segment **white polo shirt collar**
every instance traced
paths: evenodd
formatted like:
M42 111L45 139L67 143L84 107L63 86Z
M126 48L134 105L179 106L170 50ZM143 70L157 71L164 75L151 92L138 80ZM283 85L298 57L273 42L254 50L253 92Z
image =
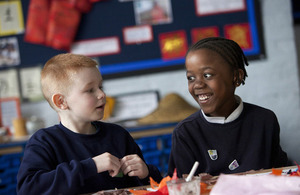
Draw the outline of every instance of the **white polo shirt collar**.
M239 117L243 110L243 102L241 98L239 96L235 95L235 97L237 101L239 104L239 105L227 118L223 117L210 117L205 115L202 109L201 111L204 117L208 122L213 123L223 124L228 123L233 121Z

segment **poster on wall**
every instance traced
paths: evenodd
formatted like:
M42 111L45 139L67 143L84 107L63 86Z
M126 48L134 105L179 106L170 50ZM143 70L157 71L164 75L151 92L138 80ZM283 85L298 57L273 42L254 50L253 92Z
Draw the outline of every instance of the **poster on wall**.
M115 54L120 52L120 48L119 39L118 37L107 37L103 38L92 39L81 41L75 42L71 45L71 49L70 51L71 53L84 55L92 57L97 56L108 55Z
M0 67L3 66L8 66L19 65L20 63L20 56L18 44L18 41L16 37L10 37L8 38L4 38L0 39Z
M19 98L13 97L9 98L0 98L0 125L5 127L9 129L11 129L13 125L13 120L17 118L20 118L21 116L20 102Z
M134 2L134 6L136 21L137 24L151 24L153 25L158 24L162 24L171 23L173 19L171 5L171 0L137 0L135 1Z
M187 51L188 47L187 38L186 40L186 35L185 31L181 30L179 31L163 33L159 34L159 38L161 54L163 59L166 60L170 59L183 58L185 55Z
M226 3L224 3L224 0L195 0L196 8L196 12L198 16L208 15L212 14L216 14L232 12L241 11L246 10L246 4L245 0L226 0Z
M151 26L149 25L141 25L137 26L125 27L123 30L123 35L125 44L139 44L153 41L153 31Z
M192 44L194 44L199 40L204 39L202 38L212 37L216 37L220 36L220 31L218 27L216 26L208 26L210 27L195 28L191 29L191 32Z
M0 36L4 36L11 35L19 34L24 32L24 25L22 7L21 0L11 0L7 1L0 1Z
M18 78L18 74L16 69L12 69L8 70L0 71L0 98L14 97L18 97L20 96L19 89Z
M251 39L251 35L250 26L248 23L243 23L239 24L233 24L225 25L224 27L225 37L229 39L231 39L237 42L239 45L244 51L245 52L253 47Z
M42 100L44 99L43 96L41 89L40 76L42 66L35 66L37 67L32 67L24 68L20 69L20 80L22 92L22 100L25 101L30 101L30 102Z

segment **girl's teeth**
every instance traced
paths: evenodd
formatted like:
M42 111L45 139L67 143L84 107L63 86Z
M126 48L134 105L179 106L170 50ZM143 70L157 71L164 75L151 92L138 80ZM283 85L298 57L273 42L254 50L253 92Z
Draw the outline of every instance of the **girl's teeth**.
M202 100L207 100L209 97L210 96L202 95L197 97L200 99L198 100L204 101Z

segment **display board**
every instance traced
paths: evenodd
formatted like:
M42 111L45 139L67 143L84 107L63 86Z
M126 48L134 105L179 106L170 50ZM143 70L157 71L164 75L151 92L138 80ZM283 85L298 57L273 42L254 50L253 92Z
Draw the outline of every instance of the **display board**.
M293 16L294 24L299 25L300 23L300 2L296 0L292 0L292 6Z
M44 64L48 59L57 54L66 52L81 53L96 58L100 65L100 71L105 79L116 78L127 76L184 68L184 56L189 46L202 38L209 36L220 36L229 38L238 42L243 49L249 60L260 59L265 57L264 45L263 41L260 11L260 6L258 0L187 0L183 2L182 0L103 0L93 4L91 10L81 16L80 24L70 51L58 50L42 45L29 43L24 41L24 34L20 34L4 37L7 38L16 37L18 41L18 45L20 53L20 67L36 66L38 64ZM29 0L22 0L22 6L24 17L25 25L28 12ZM4 69L8 66L0 66L0 69Z

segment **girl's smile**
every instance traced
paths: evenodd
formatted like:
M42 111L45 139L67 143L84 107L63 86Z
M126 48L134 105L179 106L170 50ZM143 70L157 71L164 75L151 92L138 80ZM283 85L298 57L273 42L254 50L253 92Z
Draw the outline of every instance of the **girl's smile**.
M236 108L236 102L234 94L235 88L235 78L233 70L230 66L220 55L213 51L208 49L199 49L201 50L192 51L187 55L186 60L186 66L189 92L198 103L206 115L213 116L221 116L226 117L230 115L232 111Z

